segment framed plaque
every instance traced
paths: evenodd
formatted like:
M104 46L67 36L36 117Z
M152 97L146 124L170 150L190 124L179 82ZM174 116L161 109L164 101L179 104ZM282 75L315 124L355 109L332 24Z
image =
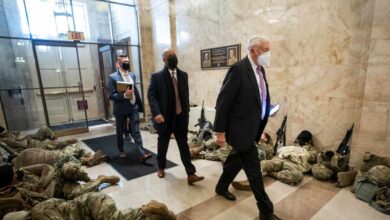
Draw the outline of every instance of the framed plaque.
M215 48L211 48L202 50L200 51L201 61L201 69L213 69L228 68L236 62L241 59L241 53L240 55L241 50L240 46L242 45L238 44L237 45L233 45Z

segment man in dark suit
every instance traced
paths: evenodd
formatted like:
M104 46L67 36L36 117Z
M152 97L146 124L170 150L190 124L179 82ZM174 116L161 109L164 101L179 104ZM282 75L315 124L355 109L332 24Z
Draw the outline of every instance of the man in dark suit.
M139 127L139 112L143 112L143 105L137 87L135 87L135 75L129 71L130 67L129 58L127 55L121 55L117 57L117 64L118 71L113 73L109 77L108 81L109 93L109 99L114 101L113 110L113 114L115 115L116 123L116 127L117 145L120 152L120 158L126 158L127 156L124 151L123 146L124 123L127 123L127 118L129 118L129 124L130 132L133 136L134 142L140 155L140 161L143 162L152 157L152 154L145 152L143 145ZM117 91L117 85L116 85L118 81L125 82L132 84L132 89L128 88L124 93Z
M265 127L269 116L270 102L270 97L264 69L261 64L263 56L270 48L269 41L263 38L257 36L250 39L248 47L248 56L232 65L228 71L217 99L216 106L216 113L214 125L214 129L216 133L216 140L218 145L222 146L227 143L233 147L223 167L223 172L216 186L216 193L230 200L236 200L235 196L227 190L229 186L243 167L257 202L260 213L260 220L267 219L274 219L273 210L273 205L264 188L263 181L260 170L260 163L256 146Z
M192 185L193 183L204 179L204 177L195 175L196 170L194 165L192 164L190 154L187 138L189 118L189 97L188 78L187 73L177 68L178 61L174 49L165 49L162 55L163 61L165 65L161 71L152 74L148 90L148 98L151 110L154 120L154 124L158 134L158 152L157 156L158 166L158 170L157 175L161 178L165 177L166 156L171 135L173 133L179 148L181 159L188 176L187 180L189 185Z

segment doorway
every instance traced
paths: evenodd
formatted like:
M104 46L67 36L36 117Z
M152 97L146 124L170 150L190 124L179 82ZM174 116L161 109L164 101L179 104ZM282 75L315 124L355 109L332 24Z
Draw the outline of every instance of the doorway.
M108 98L109 94L108 87L108 82L107 82L109 75L116 71L117 71L116 65L116 59L117 55L124 54L129 54L128 49L128 47L124 45L98 45L99 54L101 82L101 86L104 102L105 116L107 120L114 120L113 115L113 110L112 103Z
M78 49L76 44L72 42L65 42L33 41L34 49L36 56L36 64L39 78L40 78L41 87L39 95L42 97L46 117L47 125L55 131L60 136L84 132L88 132L88 124L87 115L88 103L85 98L82 77L80 67L79 54Z

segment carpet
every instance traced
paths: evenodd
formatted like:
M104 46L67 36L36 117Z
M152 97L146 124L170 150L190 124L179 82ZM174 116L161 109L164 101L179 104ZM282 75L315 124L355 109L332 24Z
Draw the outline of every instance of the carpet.
M147 150L146 151L154 155L149 159L144 163L141 163L139 159L140 156L138 152L134 143L124 139L124 149L127 154L127 158L125 159L120 158L118 149L116 145L116 134L91 139L83 140L84 143L94 151L101 150L110 157L109 164L125 178L128 180L144 176L157 171L157 163L156 154ZM178 165L168 160L167 159L166 168L167 169Z
M86 121L82 121L82 122L64 123L66 124L53 125L49 127L54 131L63 130L69 129L76 128L86 127ZM88 125L89 127L98 125L110 123L105 120L101 119L96 119L94 120L90 120L88 121Z

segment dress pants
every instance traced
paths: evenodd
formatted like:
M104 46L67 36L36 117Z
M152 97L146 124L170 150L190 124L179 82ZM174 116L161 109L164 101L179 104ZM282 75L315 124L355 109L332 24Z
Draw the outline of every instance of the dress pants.
M188 119L184 118L185 114L176 115L175 124L170 128L158 132L158 152L157 156L158 166L159 169L165 169L166 165L166 156L172 132L174 135L179 149L181 160L185 168L187 175L195 174L196 170L195 166L192 164L191 159L188 143L187 144L188 138L187 136L188 132ZM163 122L166 123L168 122Z
M248 179L254 195L256 199L258 208L261 213L273 213L273 204L265 191L262 177L260 169L260 163L257 149L255 145L247 152L237 151L233 149L227 158L224 164L223 168L223 172L217 184L216 189L216 193L222 193L228 191L229 186L233 181L241 169L243 168Z
M125 115L117 115L115 116L116 120L116 129L117 145L120 152L124 152L123 146L124 146L123 138L124 130L124 123L128 122L127 121L127 118L129 118L129 124L130 132L133 138L135 144L140 155L143 156L145 153L145 149L143 148L143 144L139 126L140 121L139 118L139 114L137 105L133 105L132 110L129 114Z

